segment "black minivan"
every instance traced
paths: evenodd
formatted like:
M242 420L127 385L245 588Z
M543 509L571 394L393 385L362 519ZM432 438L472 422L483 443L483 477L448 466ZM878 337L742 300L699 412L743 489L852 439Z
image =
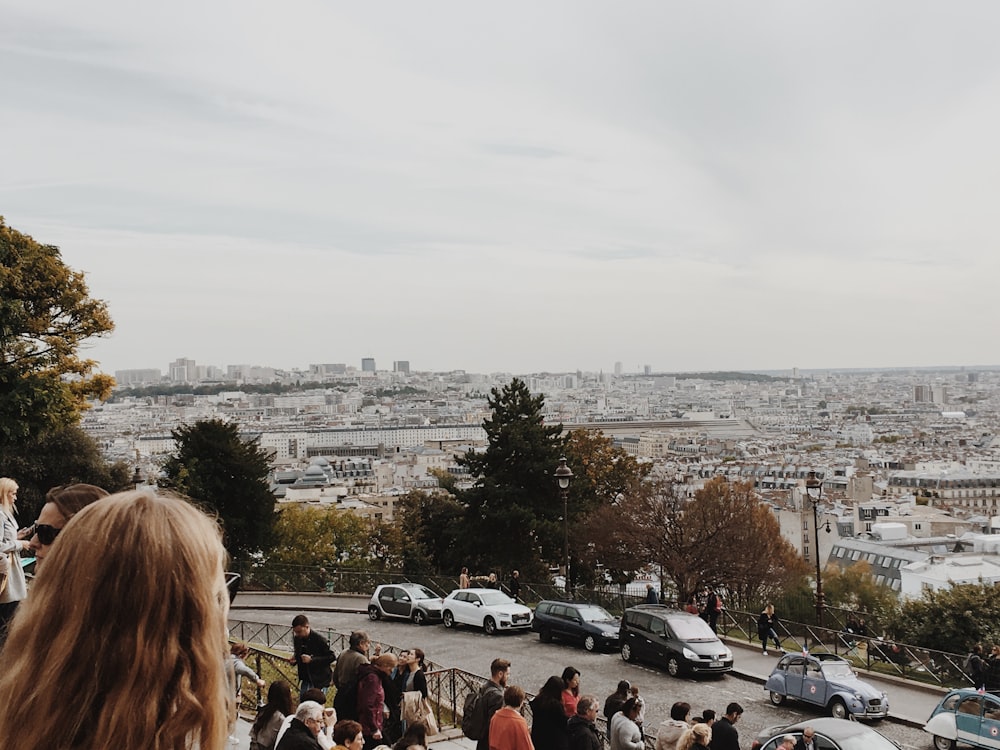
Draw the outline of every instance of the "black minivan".
M622 658L629 662L636 660L663 667L672 676L683 674L721 674L733 670L733 652L722 643L706 622L696 615L674 609L665 605L639 605L626 610L621 622L619 641Z
M617 649L618 644L620 621L598 605L582 602L566 602L545 600L538 603L535 609L531 628L539 633L540 640L545 644L554 637L579 642L588 651Z

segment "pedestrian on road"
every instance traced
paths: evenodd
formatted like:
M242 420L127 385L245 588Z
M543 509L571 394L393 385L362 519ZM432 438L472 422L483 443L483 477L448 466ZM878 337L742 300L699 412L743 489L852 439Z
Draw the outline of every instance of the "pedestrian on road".
M669 719L661 723L657 731L656 738L655 750L677 750L678 744L685 731L689 728L688 719L691 709L690 704L680 700L671 706Z
M532 714L531 739L535 747L556 750L568 750L567 718L562 698L564 681L561 677L553 675L544 684L537 695L530 703Z
M635 721L639 712L637 701L633 698L629 698L625 702L621 710L612 717L610 742L611 750L644 750L645 746L643 735Z
M571 666L567 666L562 673L563 688L561 697L564 713L567 719L576 714L576 709L580 691L579 687L580 681L580 671Z
M489 750L535 750L528 728L527 723L520 711L525 699L525 694L522 688L512 685L505 688L503 697L504 703L503 707L494 713L490 720L489 735ZM538 750L548 750L546 747Z
M595 696L582 696L577 703L577 714L569 719L567 726L569 741L568 750L602 750L602 744L596 726L596 720L598 713L598 702Z
M768 656L767 647L769 637L774 640L775 648L779 654L783 652L775 629L778 621L773 604L769 602L758 616L757 631L762 644L762 656Z
M744 711L743 707L739 703L731 702L727 707L725 716L716 722L712 728L711 750L740 750L737 730L735 726Z

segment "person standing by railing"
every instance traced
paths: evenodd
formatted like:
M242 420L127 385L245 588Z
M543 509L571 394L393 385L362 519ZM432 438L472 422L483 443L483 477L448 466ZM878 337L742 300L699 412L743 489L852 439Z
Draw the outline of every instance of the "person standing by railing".
M27 595L26 582L20 559L20 553L28 548L30 543L26 540L18 538L18 528L15 518L18 484L12 479L3 476L0 480L0 521L2 521L2 537L0 537L0 579L3 589L0 593L0 644L2 644L8 624L13 617L19 604Z

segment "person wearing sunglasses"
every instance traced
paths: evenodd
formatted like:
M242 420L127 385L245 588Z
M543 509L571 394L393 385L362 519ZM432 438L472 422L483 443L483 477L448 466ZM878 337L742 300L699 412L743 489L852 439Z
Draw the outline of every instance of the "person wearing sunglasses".
M38 561L42 561L48 553L50 547L69 520L85 507L100 499L109 496L108 491L93 485L80 483L60 486L52 489L46 494L45 502L34 526L30 528L30 549Z
M223 663L229 651L226 628L229 608L224 576L225 553L220 524L183 498L146 489L115 494L81 509L58 535L58 543L36 575L30 592L12 623L0 670L0 747L177 750L226 750L232 694Z
M25 598L27 593L25 576L20 563L20 552L28 547L28 542L18 538L17 524L15 518L18 484L12 479L3 476L0 480L0 522L2 522L2 535L0 539L0 577L5 577L6 582L0 595L0 641L21 600Z

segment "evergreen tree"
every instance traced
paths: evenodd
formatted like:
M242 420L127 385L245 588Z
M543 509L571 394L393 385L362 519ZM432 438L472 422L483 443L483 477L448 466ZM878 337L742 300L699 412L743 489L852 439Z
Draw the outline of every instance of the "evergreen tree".
M177 451L165 463L166 485L188 496L219 516L225 528L225 543L233 558L241 558L266 548L270 540L275 500L268 483L269 457L260 447L258 440L246 441L240 437L237 426L214 418L182 426L172 432Z
M458 497L465 504L468 533L465 538L469 567L477 566L482 570L519 568L525 576L542 574L544 560L559 561L562 556L562 505L553 475L564 447L561 425L545 425L542 415L544 396L532 396L523 380L516 378L501 389L492 388L488 404L493 413L483 424L489 443L482 453L471 451L459 460L477 478L476 485Z

